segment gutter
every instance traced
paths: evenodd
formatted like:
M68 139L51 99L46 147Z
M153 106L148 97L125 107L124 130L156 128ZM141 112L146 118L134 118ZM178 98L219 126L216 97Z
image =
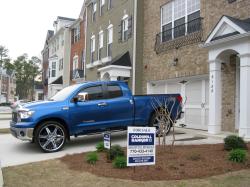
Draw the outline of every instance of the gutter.
M250 32L246 32L248 33L240 34L236 35L221 39L209 42L210 43L201 44L200 47L207 48L211 47L215 45L218 45L223 43L232 41L237 39L241 39L247 37L249 37L250 36Z
M137 34L136 29L137 31L137 0L134 0L134 29L133 33L134 31L133 47L133 70L132 77L133 75L132 80L132 92L134 96L135 94L135 88L136 84L135 77L136 71L135 73L136 63L136 47L137 43L136 42Z
M85 18L85 22L84 26L85 28L84 27L85 32L84 30L85 34L84 32L85 38L84 44L85 42L84 51L84 56L85 54L84 59L84 65L83 63L84 69L84 80L85 82L87 77L86 74L86 59L87 53L86 55L87 47L87 31L88 17L88 13L86 5L85 8L86 13Z

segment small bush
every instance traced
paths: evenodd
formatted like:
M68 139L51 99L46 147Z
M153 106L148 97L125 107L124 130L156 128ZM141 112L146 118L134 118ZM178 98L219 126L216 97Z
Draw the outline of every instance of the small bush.
M239 149L234 149L236 150L231 150L229 154L229 160L234 162L241 163L245 161L246 159L247 154L245 150Z
M107 156L108 160L113 160L117 157L120 156L124 156L125 154L121 146L117 145L113 145L109 151L107 151Z
M98 144L97 142L96 148L97 152L103 152L105 150L104 145L104 143L103 142L99 142Z
M112 164L113 164L113 167L123 169L121 168L126 168L127 166L126 157L124 156L117 156L114 160Z
M246 144L242 138L234 135L229 135L231 136L227 136L224 140L224 149L228 151L230 151L234 149L247 149L247 148Z
M86 155L86 160L89 164L93 164L94 165L98 159L98 156L96 152L91 152Z

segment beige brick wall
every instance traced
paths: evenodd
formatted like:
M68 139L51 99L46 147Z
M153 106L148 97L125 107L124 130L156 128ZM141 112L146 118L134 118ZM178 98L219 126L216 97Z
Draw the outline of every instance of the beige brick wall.
M230 63L228 63L222 64L222 130L225 131L234 131L235 129L235 104L236 84L236 61L235 57L233 57L230 59Z
M144 0L144 35L143 58L143 92L146 93L147 82L154 80L164 80L177 77L201 75L202 74L209 74L208 59L208 49L201 48L200 46L203 42L181 47L177 49L168 50L157 55L154 50L156 38L156 34L160 32L160 16L161 14L160 7L171 0ZM207 38L209 34L219 20L223 15L227 15L238 18L243 19L250 17L250 0L237 0L236 2L229 4L227 0L201 0L201 17L203 17L202 25L203 29L203 41ZM222 80L223 89L222 112L223 130L234 131L235 111L234 112L235 105L235 63L231 64L223 65ZM178 62L177 66L172 66L171 63L176 58L178 58Z

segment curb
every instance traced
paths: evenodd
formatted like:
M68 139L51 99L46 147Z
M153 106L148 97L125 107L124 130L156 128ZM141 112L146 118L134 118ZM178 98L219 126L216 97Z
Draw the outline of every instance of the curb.
M2 169L1 164L1 160L0 162L0 187L3 187L4 182L3 181Z

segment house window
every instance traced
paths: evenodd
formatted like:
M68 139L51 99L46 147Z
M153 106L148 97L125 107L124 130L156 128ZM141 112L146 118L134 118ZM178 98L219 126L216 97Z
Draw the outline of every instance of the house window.
M92 6L93 6L92 9L92 22L95 22L96 18L96 16L97 4L95 1Z
M181 36L192 33L201 29L200 14L200 0L175 0L168 3L161 7L161 31L162 33L161 38L162 42L168 41Z
M94 58L95 48L95 36L92 36L91 39L90 46L91 44L90 48L91 54L91 58L90 59L92 64L94 62Z
M113 36L113 25L110 25L107 30L107 56L110 57L112 56L112 50Z
M74 30L74 43L75 43L80 40L80 25L78 25Z
M109 11L112 7L112 0L108 0L108 9Z
M63 58L59 60L59 71L63 69Z
M78 56L75 56L73 59L73 71L78 69Z
M99 40L98 44L99 42L98 51L98 60L101 60L102 55L103 41L103 31L100 31L99 34Z
M51 75L51 77L56 77L56 62L52 62Z
M122 21L122 41L127 41L128 39L128 16L127 15L125 16L124 17Z
M99 3L100 7L100 16L102 16L103 12L103 8L105 4L105 0L100 0L100 5Z

